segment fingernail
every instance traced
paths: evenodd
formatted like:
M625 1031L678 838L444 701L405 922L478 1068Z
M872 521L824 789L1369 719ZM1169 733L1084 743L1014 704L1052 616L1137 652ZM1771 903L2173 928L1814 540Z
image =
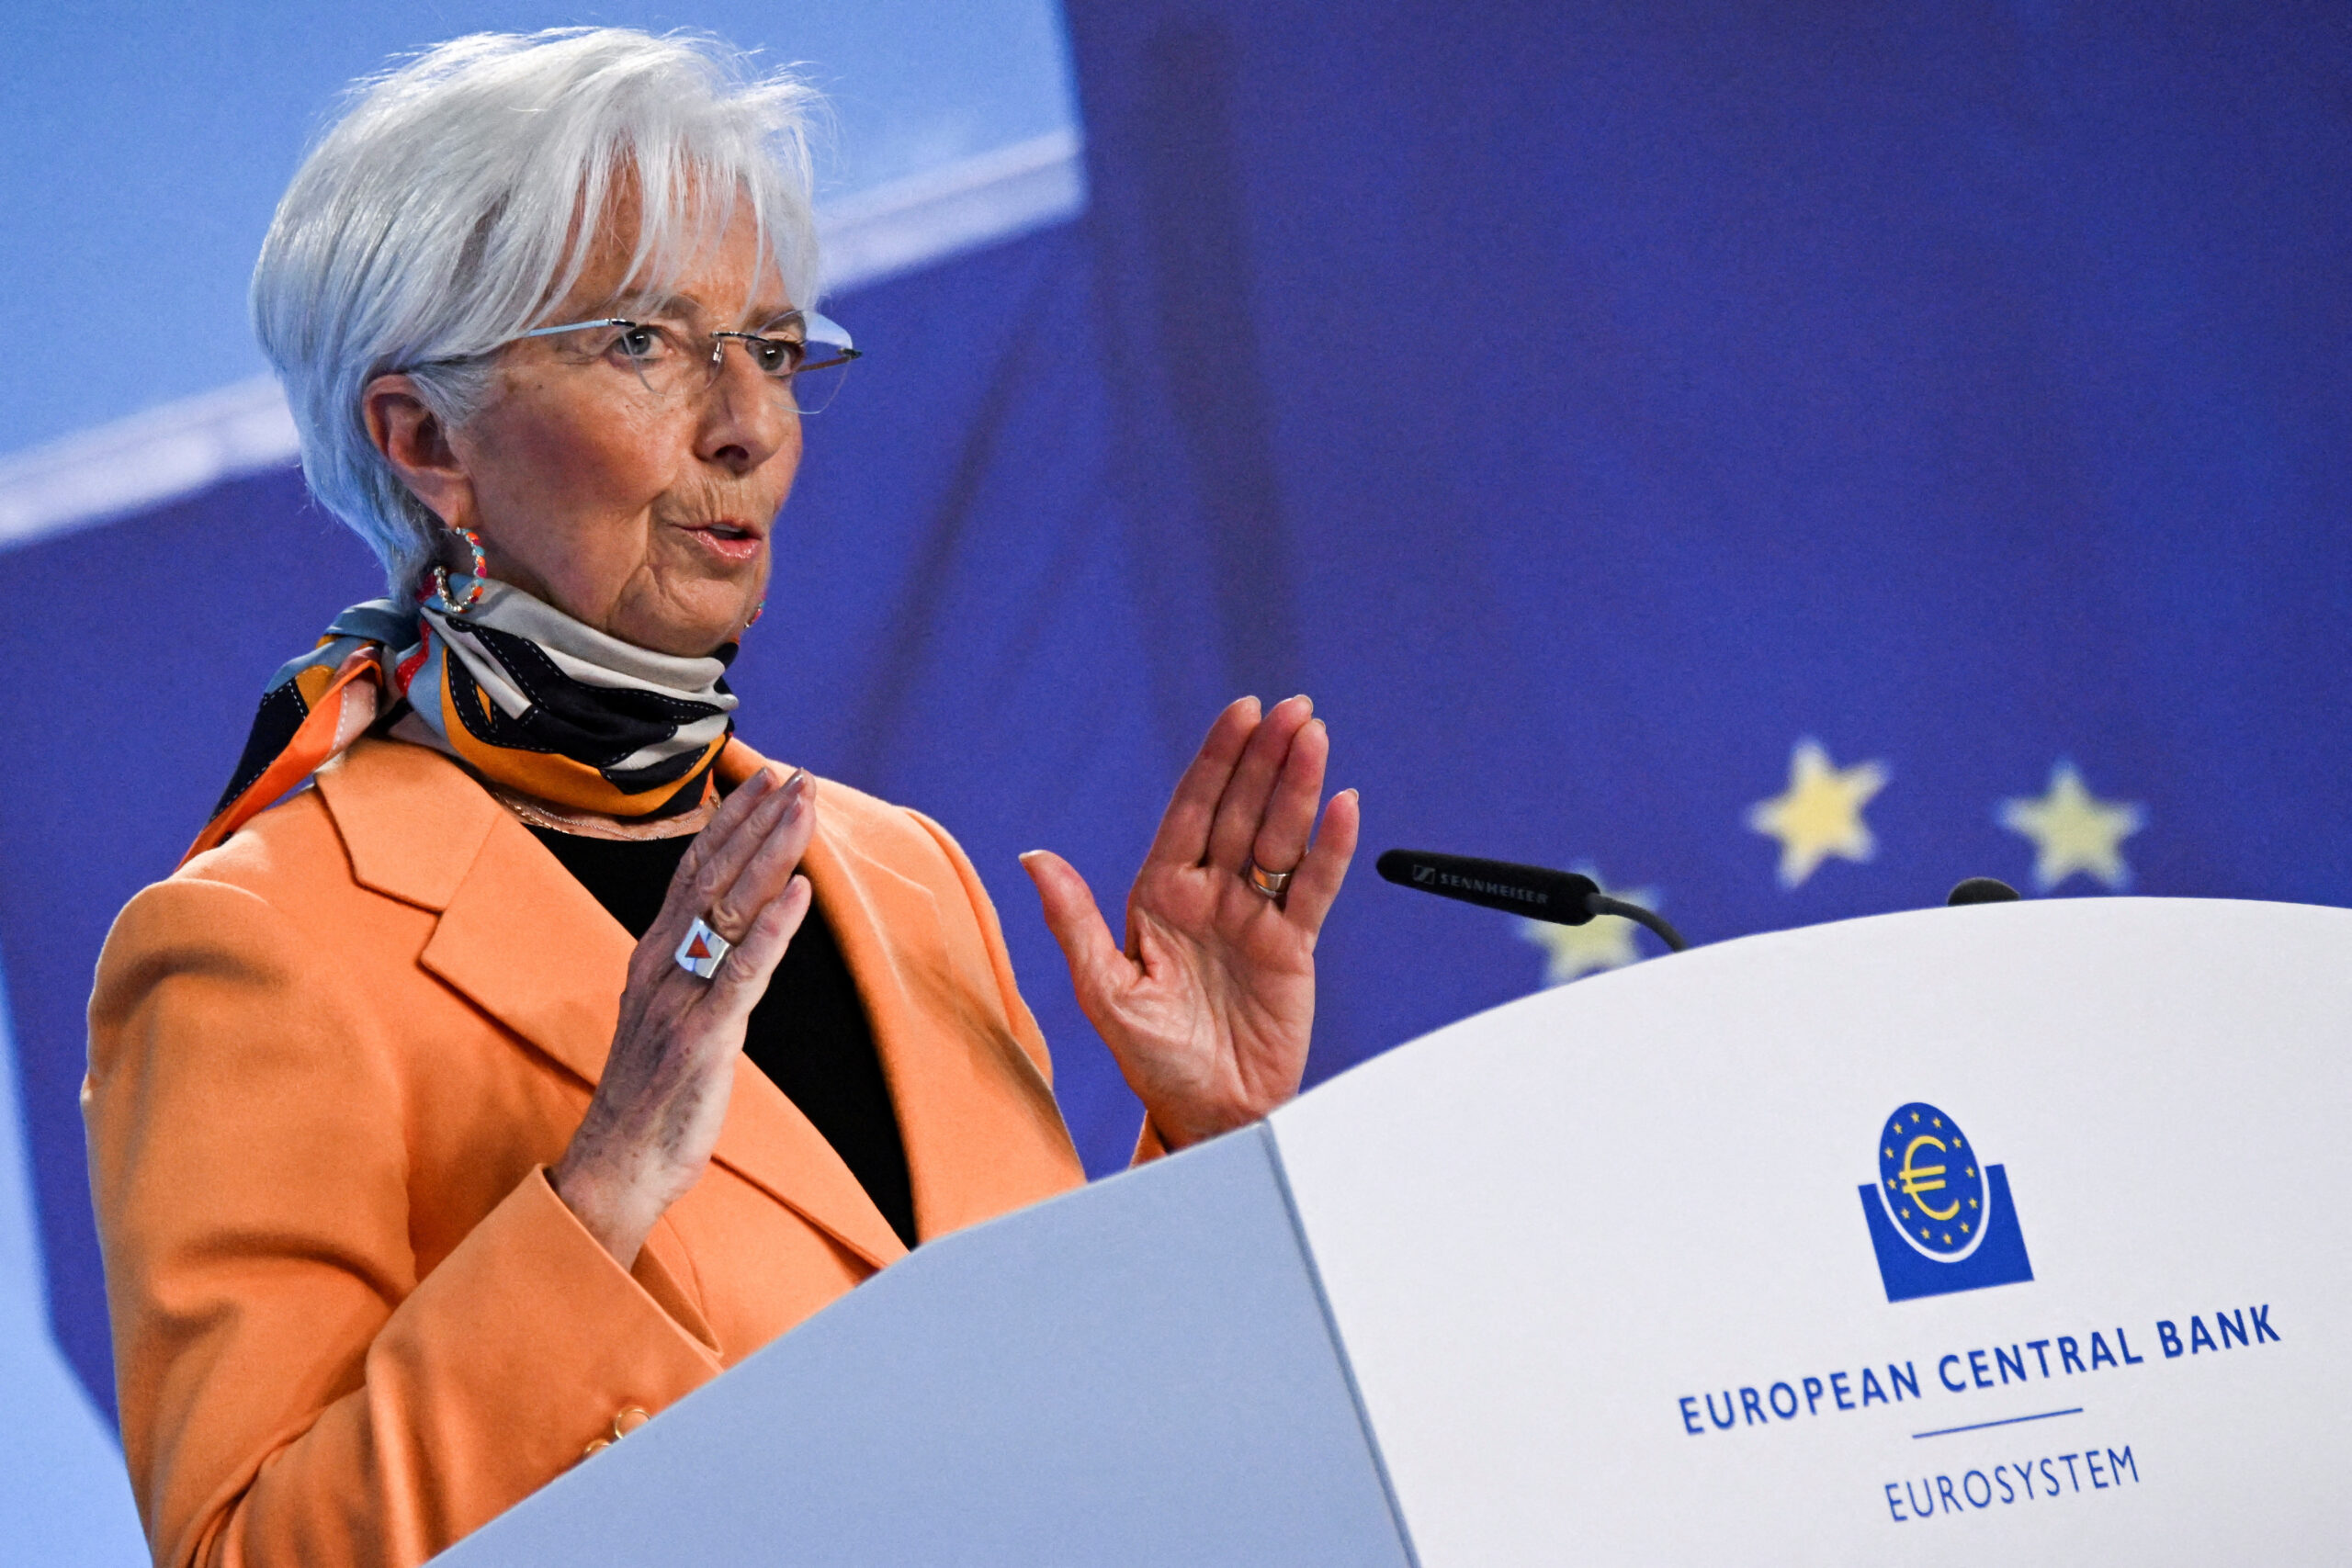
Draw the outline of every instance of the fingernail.
M1025 867L1034 859L1043 854L1045 851L1034 849L1021 853L1015 858Z

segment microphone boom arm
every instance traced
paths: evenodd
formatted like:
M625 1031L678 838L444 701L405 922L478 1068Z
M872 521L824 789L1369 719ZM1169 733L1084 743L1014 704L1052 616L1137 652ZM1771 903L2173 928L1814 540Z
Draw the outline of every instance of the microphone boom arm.
M1596 892L1587 897L1586 905L1593 915L1614 915L1634 921L1655 933L1671 952L1686 951L1688 944L1676 929L1661 916L1645 908Z
M1669 922L1646 908L1603 894L1592 879L1578 874L1467 856L1393 849L1380 855L1374 868L1384 879L1408 887L1558 924L1579 926L1602 914L1633 919L1657 936L1672 952L1686 951L1688 943Z

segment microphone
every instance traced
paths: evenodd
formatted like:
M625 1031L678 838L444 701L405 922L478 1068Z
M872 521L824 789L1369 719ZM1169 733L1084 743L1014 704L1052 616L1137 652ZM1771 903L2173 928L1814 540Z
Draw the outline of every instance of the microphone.
M1394 884L1553 923L1579 927L1599 915L1614 915L1633 920L1656 933L1673 953L1686 950L1688 944L1676 929L1654 912L1602 893L1591 878L1577 874L1504 862L1430 852L1390 849L1380 855L1374 866L1379 875Z
M1948 897L1947 903L1949 907L2018 900L2020 896L2017 889L1998 879L1980 876L1964 879L1953 887Z

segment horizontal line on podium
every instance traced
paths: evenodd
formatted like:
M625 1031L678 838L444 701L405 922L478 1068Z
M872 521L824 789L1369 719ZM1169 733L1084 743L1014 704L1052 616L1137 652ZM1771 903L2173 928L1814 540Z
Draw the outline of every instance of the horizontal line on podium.
M2084 1407L2070 1408L1983 1422L1913 1434L1914 1440L2036 1421L2083 1413Z

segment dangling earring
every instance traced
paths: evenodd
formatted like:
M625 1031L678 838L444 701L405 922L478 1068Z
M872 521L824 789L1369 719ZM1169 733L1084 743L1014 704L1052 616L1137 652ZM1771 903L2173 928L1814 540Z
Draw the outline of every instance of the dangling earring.
M764 598L755 604L754 608L745 624L745 630L759 621L764 610Z
M473 581L463 602L453 601L450 593L449 576L447 568L437 563L431 571L435 595L444 613L452 615L461 615L480 602L483 592L483 583L487 580L485 553L479 535L472 530L452 527L450 531L466 542L471 553L470 575Z

